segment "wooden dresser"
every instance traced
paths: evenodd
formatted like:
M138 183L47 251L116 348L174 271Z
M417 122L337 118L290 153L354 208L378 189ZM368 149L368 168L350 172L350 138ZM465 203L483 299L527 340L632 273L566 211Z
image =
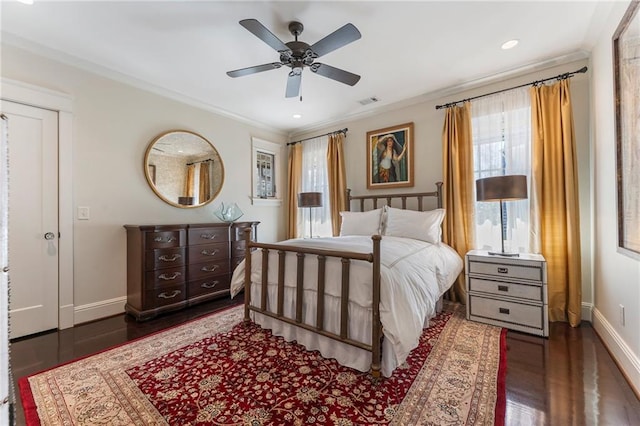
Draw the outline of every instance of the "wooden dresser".
M252 228L252 240L256 240L258 222L236 222L231 224L221 223L163 225L125 225L127 236L127 302L124 310L139 320L150 319L163 312L180 309L194 304L229 295L230 281L233 270L244 257L245 243L242 239L246 228Z
M467 319L494 325L546 337L548 336L548 316L546 260L540 255L523 253L516 257L503 257L496 255L489 255L486 251L472 250L465 257L467 297Z

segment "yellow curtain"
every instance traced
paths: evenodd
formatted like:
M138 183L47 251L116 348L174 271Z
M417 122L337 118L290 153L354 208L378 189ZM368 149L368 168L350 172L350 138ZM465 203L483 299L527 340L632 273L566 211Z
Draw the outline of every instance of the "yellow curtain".
M184 192L184 197L193 197L194 195L195 172L195 164L190 164L192 165L187 165L185 185Z
M327 153L327 159L329 190L331 217L333 236L339 235L340 231L340 212L346 210L346 177L343 145L344 139L344 133L338 133L336 134L330 134L329 139Z
M297 238L297 215L298 211L297 200L297 196L300 191L302 175L302 146L299 144L290 145L288 164L288 207L289 219L287 233L287 238Z
M443 241L452 247L463 258L472 247L475 240L474 216L475 206L474 202L473 147L471 121L470 103L466 101L462 107L455 106L447 108L442 136L443 146L443 207L447 210L443 224ZM461 273L448 293L451 300L466 303L466 290L464 273Z
M553 85L532 87L530 91L532 102L532 172L531 217L536 219L531 222L532 249L542 254L547 262L548 303L549 321L568 321L572 327L579 326L581 319L581 257L579 227L580 223L579 212L577 166L575 147L575 135L569 86L569 81L565 79Z
M210 166L210 161L205 161L200 163L199 182L199 196L198 200L200 204L209 200L211 195Z

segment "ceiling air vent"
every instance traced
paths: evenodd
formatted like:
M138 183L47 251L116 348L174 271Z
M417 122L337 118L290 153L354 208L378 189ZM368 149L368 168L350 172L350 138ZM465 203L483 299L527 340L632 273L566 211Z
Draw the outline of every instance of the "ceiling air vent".
M358 101L362 106L377 102L380 100L376 97L374 96L372 97L366 98L362 100Z

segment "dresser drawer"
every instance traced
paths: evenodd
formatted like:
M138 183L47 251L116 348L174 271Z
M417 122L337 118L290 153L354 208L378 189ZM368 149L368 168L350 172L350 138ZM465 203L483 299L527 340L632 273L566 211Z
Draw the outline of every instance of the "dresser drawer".
M251 227L251 235L250 239L254 242L256 238L255 231L251 223L244 223L242 224L234 223L232 228L233 238L231 239L238 241L244 241L245 237L245 230Z
M146 272L146 281L150 287L147 288L156 288L165 287L172 285L181 284L186 281L186 266L179 267L160 269Z
M231 252L231 257L244 257L245 255L246 241L233 241L232 244Z
M186 299L186 286L184 283L179 285L173 285L169 287L154 290L147 293L145 300L146 303L150 303L149 308L156 308L181 302L185 303Z
M206 279L220 275L225 274L229 272L229 260L227 259L217 261L213 261L202 263L189 265L188 268L189 280Z
M474 292L481 292L491 294L498 296L505 296L530 300L538 302L543 302L543 292L542 285L532 285L486 280L473 277L469 277L469 291Z
M213 294L230 290L230 279L229 274L224 274L209 278L197 280L193 280L188 283L188 297L191 298L201 296L207 294Z
M188 251L189 255L189 264L208 262L213 260L226 259L229 257L229 247L228 243L222 242L223 243L206 244L189 247Z
M491 319L538 329L543 329L544 311L544 306L536 306L511 302L507 301L481 297L476 295L469 296L469 312L471 317L478 317Z
M237 267L244 259L244 257L235 257L231 259L231 271L229 272L233 272Z
M156 249L178 247L186 245L186 234L184 230L173 230L171 231L165 231L147 232L145 237L146 249Z
M538 281L542 281L543 277L542 272L542 268L538 267L523 266L508 264L469 261L469 269L468 273L473 274L479 274L488 275L505 278L506 279L520 279Z
M219 242L225 242L229 241L229 228L225 226L226 227L194 228L189 229L188 234L189 246L193 245L208 244Z
M176 267L186 265L185 247L177 247L179 248L159 249L147 251L145 257L146 270L151 270L170 267Z

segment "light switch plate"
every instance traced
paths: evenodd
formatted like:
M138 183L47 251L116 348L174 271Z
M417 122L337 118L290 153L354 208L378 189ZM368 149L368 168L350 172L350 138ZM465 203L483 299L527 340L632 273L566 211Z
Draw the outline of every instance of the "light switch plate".
M90 208L85 206L79 206L78 209L78 220L89 220L90 218Z

